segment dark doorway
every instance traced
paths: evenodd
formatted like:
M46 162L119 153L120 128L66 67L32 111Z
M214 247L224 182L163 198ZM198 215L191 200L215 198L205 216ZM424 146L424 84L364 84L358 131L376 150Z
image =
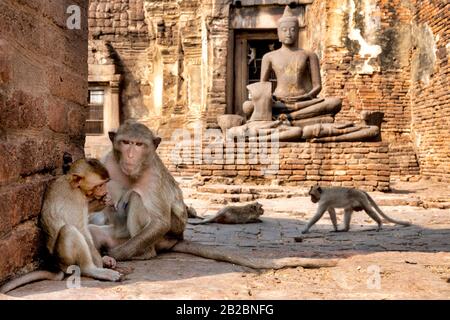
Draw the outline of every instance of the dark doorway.
M261 67L262 56L268 52L281 48L281 44L278 40L276 28L270 30L246 31L236 31L234 43L233 84L233 113L243 115L242 110L242 105L244 101L248 100L248 91L246 85L260 81ZM274 74L270 80L273 84L272 90L276 89L276 80Z

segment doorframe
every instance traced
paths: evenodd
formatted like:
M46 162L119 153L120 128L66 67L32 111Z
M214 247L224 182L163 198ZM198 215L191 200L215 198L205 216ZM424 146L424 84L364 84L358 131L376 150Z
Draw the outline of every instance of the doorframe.
M247 29L230 29L229 35L227 65L227 86L226 93L227 95L226 114L238 114L243 116L242 103L248 99L243 97L247 91L246 87L247 85L246 80L248 77L248 40L278 40L277 29L272 28L270 29L259 29L255 30ZM242 41L242 43L238 45L238 41Z

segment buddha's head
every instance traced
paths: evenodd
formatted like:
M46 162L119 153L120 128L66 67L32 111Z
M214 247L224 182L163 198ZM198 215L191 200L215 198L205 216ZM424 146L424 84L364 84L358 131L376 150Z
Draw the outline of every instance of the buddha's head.
M295 16L289 6L286 6L283 16L279 19L278 24L278 37L280 42L285 45L291 46L297 41L299 28L298 18Z

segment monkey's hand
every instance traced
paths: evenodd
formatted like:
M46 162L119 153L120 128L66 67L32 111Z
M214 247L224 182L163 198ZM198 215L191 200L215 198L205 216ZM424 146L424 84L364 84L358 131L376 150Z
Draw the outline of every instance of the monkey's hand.
M103 263L103 267L105 268L109 268L113 269L115 268L117 263L115 259L109 256L103 256L102 259Z
M115 204L111 196L109 195L111 194L109 194L105 195L102 199L103 203L107 206L114 207Z
M101 211L102 210L106 207L106 203L101 199L97 199L93 198L95 199L90 200L88 206L89 209L88 209L90 213L95 212Z

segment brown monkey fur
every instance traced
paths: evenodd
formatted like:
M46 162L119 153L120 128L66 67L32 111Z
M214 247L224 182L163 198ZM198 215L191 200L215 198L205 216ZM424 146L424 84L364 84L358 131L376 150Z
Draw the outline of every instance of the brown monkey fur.
M108 249L108 255L118 260L143 259L148 259L163 251L172 251L192 254L206 258L229 262L257 269L276 269L300 266L312 268L336 266L336 261L330 260L303 258L288 258L275 260L269 259L253 259L238 255L223 252L216 247L192 243L187 241L183 241L183 233L187 224L188 211L183 199L182 191L157 154L156 149L160 141L145 125L131 121L126 121L118 130L113 140L113 151L105 157L103 161L114 183L127 191L126 220L129 237L124 243L108 248L108 242L113 242L117 239L105 240L115 237L111 233L105 232L101 234L105 229L98 228L93 234L100 233L95 237L104 241L97 242L97 246ZM123 207L119 201L118 207Z
M30 282L47 279L52 280L63 280L64 272L68 266L75 265L79 266L82 275L101 280L114 281L120 280L121 274L116 271L103 268L103 266L111 267L115 266L115 260L109 257L101 257L94 244L87 225L88 215L88 201L94 199L102 199L106 193L106 183L109 179L108 173L104 166L96 159L80 159L73 164L68 173L53 181L46 192L40 220L41 226L46 236L46 246L49 252L55 259L61 272L55 273L44 271L35 271L13 280L1 287L0 292L5 293Z
M255 202L242 206L229 206L225 207L218 211L216 215L199 222L190 222L190 224L196 225L200 224L213 223L211 222L226 224L240 224L260 222L262 221L258 218L264 213L261 203Z
M371 196L367 192L353 188L339 187L327 187L311 186L309 193L312 203L318 203L318 207L316 213L307 224L302 231L303 234L308 233L310 228L321 218L326 211L329 213L335 232L341 231L346 232L350 229L350 222L353 211L361 211L363 210L378 224L377 231L381 230L382 226L382 221L379 215L388 221L396 224L408 226L412 223L396 220L386 215L378 206ZM344 229L338 229L335 208L344 208Z

